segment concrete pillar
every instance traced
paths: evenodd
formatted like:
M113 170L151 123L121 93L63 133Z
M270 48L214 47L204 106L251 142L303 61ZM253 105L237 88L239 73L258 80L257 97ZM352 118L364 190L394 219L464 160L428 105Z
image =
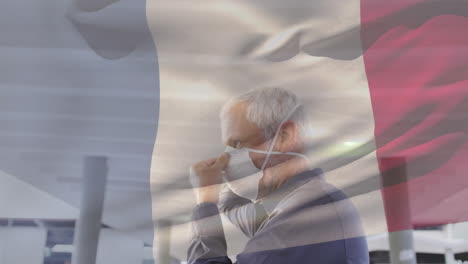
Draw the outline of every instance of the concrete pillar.
M82 189L82 195L80 209L80 214L75 227L74 244L75 249L72 258L72 264L95 264L101 226L107 176L108 172L107 161L106 157L87 156L84 160L84 171Z
M394 169L389 169L382 174L382 192L387 222L390 228L389 233L390 259L392 264L416 264L416 254L414 250L413 239L413 232L407 180L409 180L407 176L406 162L403 157L388 157L380 159L381 166L390 167ZM395 165L398 164L397 168L388 165Z
M457 262L455 258L455 256L453 248L449 247L445 248L445 263L448 264L456 264ZM447 240L451 241L453 238L453 224L450 223L446 225L444 229L445 229Z
M155 263L162 264L170 264L171 262L170 248L171 232L171 222L168 220L158 220L156 226L156 234L157 243L155 243L156 249L156 256Z
M403 231L389 232L390 257L391 263L394 264L416 264L416 256L413 247L413 230L405 230Z

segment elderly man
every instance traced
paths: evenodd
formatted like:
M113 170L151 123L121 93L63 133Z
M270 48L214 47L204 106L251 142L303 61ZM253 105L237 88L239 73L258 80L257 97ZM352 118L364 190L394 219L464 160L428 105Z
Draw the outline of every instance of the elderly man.
M234 98L225 104L221 112L223 140L227 151L220 156L196 163L191 168L190 179L196 190L198 204L193 213L193 233L187 260L192 264L233 263L227 256L227 247L219 211L223 211L227 216L249 239L244 249L237 257L237 264L316 263L324 264L329 263L369 263L367 246L358 214L352 204L343 193L324 181L320 168L311 169L310 162L304 154L307 129L303 108L294 94L279 87L253 90Z

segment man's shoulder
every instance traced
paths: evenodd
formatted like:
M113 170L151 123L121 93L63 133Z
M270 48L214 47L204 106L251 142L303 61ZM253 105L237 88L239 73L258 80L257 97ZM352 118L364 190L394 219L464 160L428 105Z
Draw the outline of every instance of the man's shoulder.
M347 239L363 236L363 233L359 215L349 198L341 191L320 178L315 178L301 185L282 200L249 244L257 246L261 244L260 248L270 247L277 248L286 248L295 247L303 245L311 245L320 244L331 241L343 241Z
M339 239L360 236L364 234L359 213L352 201L344 192L328 182L323 178L315 178L310 181L302 185L289 195L278 205L276 215L279 221L286 222L295 222L302 227L307 227L314 226L314 229L320 229L324 232L328 232L328 234L336 234L335 238Z
M323 177L315 177L304 183L299 186L282 199L277 208L281 211L284 211L314 209L315 207L324 206L341 202L346 203L350 202L345 193L326 181Z

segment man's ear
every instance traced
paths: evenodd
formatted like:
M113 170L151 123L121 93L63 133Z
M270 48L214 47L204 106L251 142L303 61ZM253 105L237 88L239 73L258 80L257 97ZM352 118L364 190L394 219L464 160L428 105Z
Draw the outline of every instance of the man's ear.
M279 140L281 143L281 151L285 151L282 149L290 149L295 144L297 132L297 126L295 122L290 120L284 123L280 129Z

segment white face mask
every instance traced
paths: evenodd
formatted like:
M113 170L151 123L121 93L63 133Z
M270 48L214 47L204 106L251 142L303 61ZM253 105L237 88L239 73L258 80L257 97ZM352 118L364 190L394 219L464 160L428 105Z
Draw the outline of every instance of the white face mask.
M279 126L271 143L268 151L259 150L248 148L242 148L238 149L227 146L225 152L230 153L230 159L228 165L225 170L225 179L228 186L233 192L239 196L249 199L253 201L257 200L258 195L259 183L263 175L265 167L269 159L271 154L292 155L301 157L307 160L308 158L304 155L299 153L289 152L284 153L282 152L276 152L272 151L282 125L285 123L298 107L297 105ZM266 154L266 157L260 170L257 168L250 157L249 152L253 152Z

